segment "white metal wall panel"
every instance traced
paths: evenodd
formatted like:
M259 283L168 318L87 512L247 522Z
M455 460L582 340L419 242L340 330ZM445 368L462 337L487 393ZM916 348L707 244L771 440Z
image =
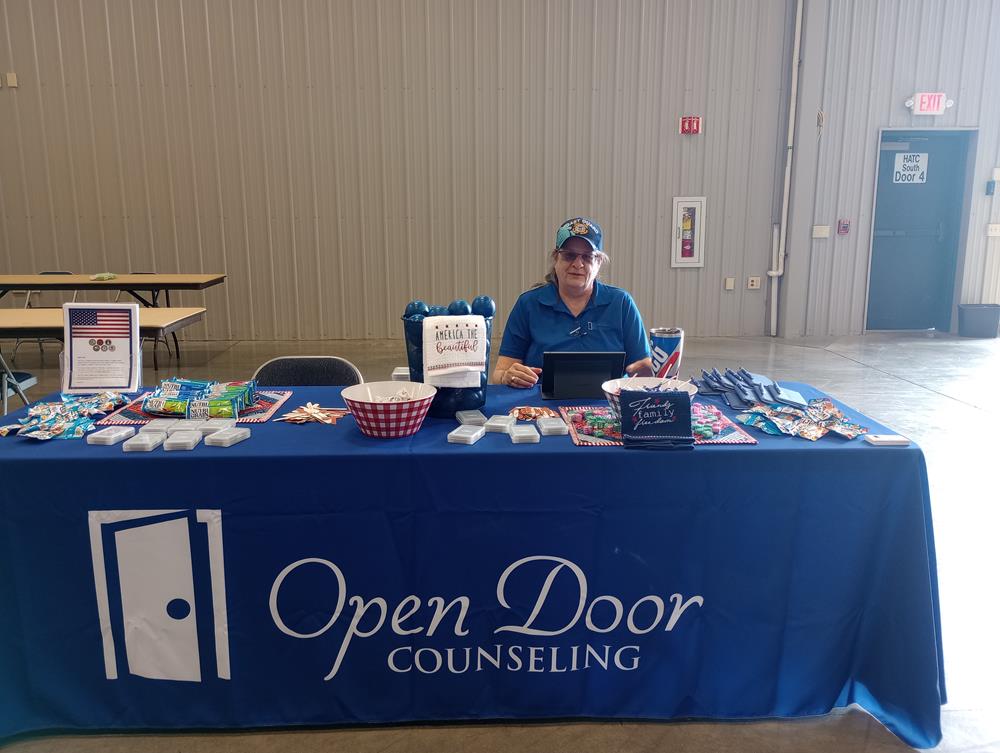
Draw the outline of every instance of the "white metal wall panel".
M960 283L956 303L1000 302L1000 243L985 236L985 225L1000 218L1000 203L982 190L994 166L1000 164L1000 52L995 40L1000 39L1000 4L987 0L922 1L896 0L874 3L857 0L808 0L806 10L793 209L782 334L817 336L861 333L864 323L876 163L880 128L977 128L966 241L960 252ZM956 105L939 117L913 116L903 103L917 91L945 91ZM838 217L852 220L850 235L813 240L809 232L813 224L836 226ZM817 110L824 112L825 126L816 127Z
M765 293L745 290L746 275L766 273L781 163L791 18L789 0L638 0L474 0L1 0L0 64L19 75L20 89L0 89L0 127L7 137L0 151L0 269L8 273L60 267L80 271L226 272L227 284L207 291L172 295L174 304L207 304L210 316L189 335L212 338L333 338L398 337L401 308L413 296L437 303L484 293L497 297L502 319L518 294L544 274L555 226L569 215L586 212L603 223L612 260L606 279L633 292L650 325L679 324L693 334L763 334ZM671 200L676 195L708 196L705 269L671 269ZM703 136L679 137L676 119L685 113L705 116ZM737 291L722 292L724 276L738 277ZM857 285L855 266L845 275Z

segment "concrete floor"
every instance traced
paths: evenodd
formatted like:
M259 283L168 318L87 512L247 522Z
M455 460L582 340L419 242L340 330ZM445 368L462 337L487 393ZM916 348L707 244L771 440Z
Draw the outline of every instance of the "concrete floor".
M992 438L992 422L1000 418L1000 404L995 397L1000 374L1000 339L972 340L933 333L787 341L764 338L703 338L687 342L682 374L695 373L703 367L739 365L780 379L807 382L920 443L927 457L936 533L947 682L950 702L943 712L944 740L937 750L950 753L1000 751L1000 642L995 638L1000 615L995 582L1000 569L1000 551L995 543L1000 514L996 469L1000 441ZM101 735L22 738L2 747L5 753L137 751L141 753L251 751L495 751L627 751L856 752L884 753L909 749L860 709L853 708L814 719L749 722L491 724L153 735ZM184 342L181 363L162 358L160 372L144 371L146 385L172 375L221 379L247 378L265 359L284 354L337 354L356 362L369 382L388 378L393 366L406 364L401 340L302 342ZM36 398L58 389L57 346L47 345L43 358L32 343L20 349L15 368L31 371L41 379L28 396ZM0 344L9 361L10 342Z

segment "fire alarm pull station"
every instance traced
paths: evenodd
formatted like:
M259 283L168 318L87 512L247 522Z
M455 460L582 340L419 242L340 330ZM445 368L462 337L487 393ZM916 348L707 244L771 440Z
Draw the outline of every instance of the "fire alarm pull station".
M850 221L846 219L839 219L837 227L837 235L847 235L850 230Z

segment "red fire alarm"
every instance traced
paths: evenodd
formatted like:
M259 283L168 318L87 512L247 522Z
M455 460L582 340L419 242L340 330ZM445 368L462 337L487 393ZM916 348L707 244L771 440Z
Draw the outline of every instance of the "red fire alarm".
M701 133L702 120L701 116L680 116L679 133L683 135L692 135Z
M837 231L838 235L847 235L850 231L850 220L846 219L838 219Z

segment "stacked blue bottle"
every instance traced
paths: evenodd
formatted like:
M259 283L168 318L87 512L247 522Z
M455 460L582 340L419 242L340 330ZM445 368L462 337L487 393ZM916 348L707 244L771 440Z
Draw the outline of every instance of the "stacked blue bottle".
M489 364L492 323L496 308L495 302L488 296L478 296L471 303L462 299L455 300L448 306L429 306L421 300L408 303L403 316L405 340L411 381L423 382L423 322L426 317L449 315L457 316L472 314L483 316L486 324L486 369L480 373L480 387L458 388L439 387L429 411L430 415L437 417L453 417L456 411L481 408L485 403Z

